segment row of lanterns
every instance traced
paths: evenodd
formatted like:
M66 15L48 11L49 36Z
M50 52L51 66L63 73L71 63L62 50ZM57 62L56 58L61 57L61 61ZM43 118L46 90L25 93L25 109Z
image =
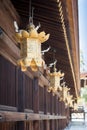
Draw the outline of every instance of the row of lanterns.
M41 48L41 44L48 40L50 35L51 34L47 34L47 36L44 31L43 31L39 33L38 34L38 30L40 26L40 25L36 27L34 26L33 22L30 22L26 30L19 30L19 29L16 22L14 22L15 29L16 33L16 39L19 44L20 42L20 57L21 57L18 61L18 65L20 65L22 71L26 71L29 66L32 70L33 71L38 71L38 67L46 66L45 65L45 63L43 59L42 60ZM50 84L48 88L48 92L52 92L54 96L55 95L56 95L61 99L59 100L64 101L66 106L74 107L73 104L73 96L71 95L70 94L69 90L71 89L64 85L60 85L62 84L60 82L63 77L64 77L64 73L60 73L62 72L60 71L57 72L57 70L54 64L54 72L52 73L49 72L49 78ZM31 21L33 21L32 19Z
M75 100L73 99L73 95L70 94L70 88L69 87L65 85L65 82L61 83L60 84L61 79L65 78L64 77L64 73L60 73L62 72L60 71L57 72L57 70L54 66L54 72L53 73L49 73L49 77L50 85L48 88L48 92L52 92L54 94L52 95L57 95L59 97L60 101L63 101L64 102L66 107L68 106L74 109L75 110L77 110L78 106L76 102L75 104Z

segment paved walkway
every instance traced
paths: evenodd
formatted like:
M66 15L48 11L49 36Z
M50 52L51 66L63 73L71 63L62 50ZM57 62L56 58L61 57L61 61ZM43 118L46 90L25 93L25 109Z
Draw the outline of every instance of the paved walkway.
M72 123L64 130L87 130L87 124L83 123L85 122L81 122L79 123Z

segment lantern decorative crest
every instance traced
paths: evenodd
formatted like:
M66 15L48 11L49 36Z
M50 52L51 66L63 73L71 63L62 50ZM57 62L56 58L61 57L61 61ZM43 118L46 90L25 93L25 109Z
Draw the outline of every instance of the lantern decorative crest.
M42 59L41 50L41 43L42 43L48 40L49 38L49 34L46 35L44 31L43 31L39 33L38 34L38 30L40 26L40 23L39 26L35 27L35 25L33 23L33 17L30 16L29 20L30 22L27 28L27 30L18 30L18 27L15 21L14 23L16 31L16 38L17 40L20 44L20 53L21 59L18 60L18 63L21 67L22 71L26 71L28 67L32 67L30 68L34 71L37 71L38 69L38 67L42 67L44 64L44 60Z
M74 103L73 109L76 110L78 110L78 104L76 103Z
M65 83L63 87L62 85L62 91L59 95L60 99L60 101L64 101L66 105L67 102L67 99L68 93L70 89L70 87L69 89L66 85L65 87Z
M62 90L59 94L60 101L64 101L66 104L67 101L67 99L68 91L71 89L67 87L69 86L64 85L67 83L63 81L61 84L62 88Z
M53 94L55 94L59 91L62 91L62 87L60 85L60 78L64 76L64 73L61 73L59 70L57 73L57 70L54 66L54 72L49 74L50 85L48 89L48 92L51 92L52 90Z
M73 107L73 101L74 103L73 97L74 96L69 94L71 93L68 92L67 99L67 104L71 107Z
M63 86L63 101L66 102L67 102L68 91L71 89L66 86Z

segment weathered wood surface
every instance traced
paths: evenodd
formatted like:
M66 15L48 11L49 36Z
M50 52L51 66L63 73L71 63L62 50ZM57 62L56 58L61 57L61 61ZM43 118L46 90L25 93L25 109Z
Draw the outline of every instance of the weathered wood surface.
M0 111L0 121L28 121L33 120L31 121L36 120L58 120L63 119L64 120L68 117L65 116L51 115L42 114L28 113L17 112L13 112L9 111L11 112L7 111Z
M0 105L0 110L2 111L6 111L17 112L17 107L8 106L4 105Z
M17 102L15 101L17 101L16 94L16 81L15 70L15 66L8 61L4 58L0 56L0 104L3 105L11 106L16 107L17 106Z

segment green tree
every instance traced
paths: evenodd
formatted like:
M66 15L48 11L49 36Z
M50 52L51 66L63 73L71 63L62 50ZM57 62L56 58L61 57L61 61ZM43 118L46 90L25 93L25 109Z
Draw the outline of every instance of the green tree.
M87 86L81 89L81 96L85 101L87 104Z

